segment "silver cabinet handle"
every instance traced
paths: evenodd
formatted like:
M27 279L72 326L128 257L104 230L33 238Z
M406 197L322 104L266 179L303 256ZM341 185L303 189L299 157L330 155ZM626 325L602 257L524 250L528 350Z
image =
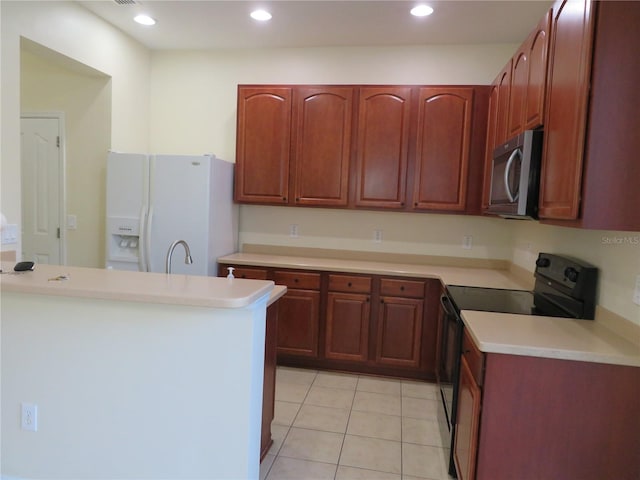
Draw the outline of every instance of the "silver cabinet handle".
M519 195L519 190L514 196L510 189L509 180L509 174L516 156L520 156L522 159L522 153L520 149L515 149L512 153L508 159L504 174L504 183L506 192L510 202L514 202L518 199Z

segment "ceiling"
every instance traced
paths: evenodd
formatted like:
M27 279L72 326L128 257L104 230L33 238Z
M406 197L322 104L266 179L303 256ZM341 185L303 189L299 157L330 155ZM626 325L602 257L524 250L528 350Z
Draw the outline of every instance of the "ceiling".
M77 2L153 50L349 46L382 46L450 44L521 43L553 2L546 0L524 1L445 0L421 2L431 5L435 11L431 16L420 18L410 16L409 11L419 1L337 1L231 0L225 1L113 0L92 0ZM257 7L268 9L274 15L271 21L263 23L251 19L248 14ZM132 21L135 14L145 12L158 21L154 27L143 27ZM118 4L124 2L136 2L132 4Z

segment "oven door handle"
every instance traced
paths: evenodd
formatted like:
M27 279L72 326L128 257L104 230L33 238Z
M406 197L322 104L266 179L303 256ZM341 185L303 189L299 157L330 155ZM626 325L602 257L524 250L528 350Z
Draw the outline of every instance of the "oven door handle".
M448 316L457 317L457 316L454 309L453 311L453 307L450 299L446 294L442 294L440 298L440 302L445 312Z

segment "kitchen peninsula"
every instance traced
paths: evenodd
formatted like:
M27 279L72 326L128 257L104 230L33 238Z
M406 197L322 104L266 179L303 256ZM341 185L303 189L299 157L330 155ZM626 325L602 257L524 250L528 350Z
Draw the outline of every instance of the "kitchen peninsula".
M265 341L265 318L267 306L286 290L265 281L130 272L38 264L33 272L12 273L13 264L4 264L1 278L2 348L2 409L3 473L19 478L258 478ZM23 403L37 405L37 432L21 429L21 407Z

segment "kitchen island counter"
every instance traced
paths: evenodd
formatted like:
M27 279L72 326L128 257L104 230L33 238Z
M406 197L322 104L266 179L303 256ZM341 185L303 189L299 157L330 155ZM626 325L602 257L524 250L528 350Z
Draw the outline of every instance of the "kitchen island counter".
M226 278L126 271L40 264L35 266L34 271L13 272L13 265L5 262L1 265L3 273L0 277L0 286L3 292L8 292L112 300L220 308L241 308L249 305L272 291L274 286L273 282L269 281L236 279L230 280Z
M143 273L37 264L34 271L13 273L13 264L4 264L1 277L2 427L2 473L13 478L259 478L267 306L287 291L267 281ZM21 430L20 413L24 401L38 406L38 426L35 434Z

